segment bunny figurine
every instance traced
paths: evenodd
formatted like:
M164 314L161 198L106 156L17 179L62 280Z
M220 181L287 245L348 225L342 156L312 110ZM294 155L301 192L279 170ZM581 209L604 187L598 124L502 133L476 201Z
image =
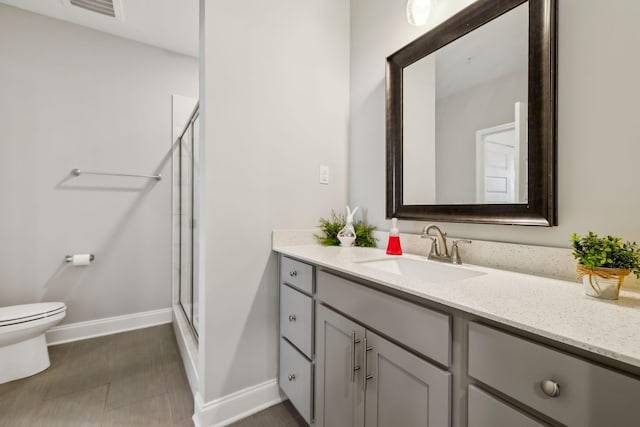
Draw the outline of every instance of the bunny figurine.
M358 207L354 208L352 212L347 204L346 208L347 210L346 224L344 228L338 232L337 236L340 242L340 247L347 247L354 246L356 238L356 234L353 225L353 219Z

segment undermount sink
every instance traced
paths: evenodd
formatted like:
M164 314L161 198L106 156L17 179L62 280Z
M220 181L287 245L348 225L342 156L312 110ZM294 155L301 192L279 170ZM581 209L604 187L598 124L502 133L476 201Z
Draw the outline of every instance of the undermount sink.
M482 272L450 265L408 258L386 258L359 262L361 265L375 269L379 271L391 273L415 279L419 279L437 283L448 283L479 276L487 274Z

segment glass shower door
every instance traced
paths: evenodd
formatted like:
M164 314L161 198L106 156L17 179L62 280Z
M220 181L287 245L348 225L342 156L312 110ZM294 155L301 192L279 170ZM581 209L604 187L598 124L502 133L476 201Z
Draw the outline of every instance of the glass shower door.
M195 220L197 209L196 199L197 190L196 186L198 173L195 153L198 153L198 114L196 113L185 130L180 140L179 172L180 182L179 190L180 198L180 247L179 301L187 319L197 334L198 328L198 305L197 278L195 264L195 256L197 244L197 235L194 231L196 224Z
M199 116L197 112L192 125L193 156L192 193L192 248L191 253L192 257L192 325L197 335L199 328L199 296L198 285L199 281L198 277L198 252L199 242L197 230L197 223L196 218L198 217L199 207L199 181L200 172L199 167L199 158L197 154L200 152L199 141Z

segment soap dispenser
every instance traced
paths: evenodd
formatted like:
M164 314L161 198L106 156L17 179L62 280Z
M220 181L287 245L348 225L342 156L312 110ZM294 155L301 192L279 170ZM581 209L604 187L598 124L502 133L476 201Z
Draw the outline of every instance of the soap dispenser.
M347 247L354 246L356 238L355 230L353 225L353 221L354 215L358 209L357 206L352 212L349 207L350 206L346 206L347 211L346 224L338 233L337 237L340 242L340 246Z
M402 249L400 243L399 230L397 227L397 219L392 217L391 224L391 228L389 234L388 243L386 253L392 255L402 255Z

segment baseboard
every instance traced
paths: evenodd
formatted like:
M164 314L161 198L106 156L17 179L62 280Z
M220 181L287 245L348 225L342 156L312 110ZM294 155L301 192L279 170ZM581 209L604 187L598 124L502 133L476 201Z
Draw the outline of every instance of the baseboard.
M195 412L193 420L196 427L222 427L246 417L283 401L287 398L281 392L276 378L265 382L239 391L215 400L209 402L203 403L201 395L197 392L195 402Z
M172 322L172 308L161 309L149 311L82 322L59 326L51 328L46 334L47 342L49 346L106 335L137 329L139 329Z
M176 338L188 381L194 397L199 389L198 361L199 359L198 348L198 344L188 324L183 312L178 306L174 306L173 311L173 325Z

